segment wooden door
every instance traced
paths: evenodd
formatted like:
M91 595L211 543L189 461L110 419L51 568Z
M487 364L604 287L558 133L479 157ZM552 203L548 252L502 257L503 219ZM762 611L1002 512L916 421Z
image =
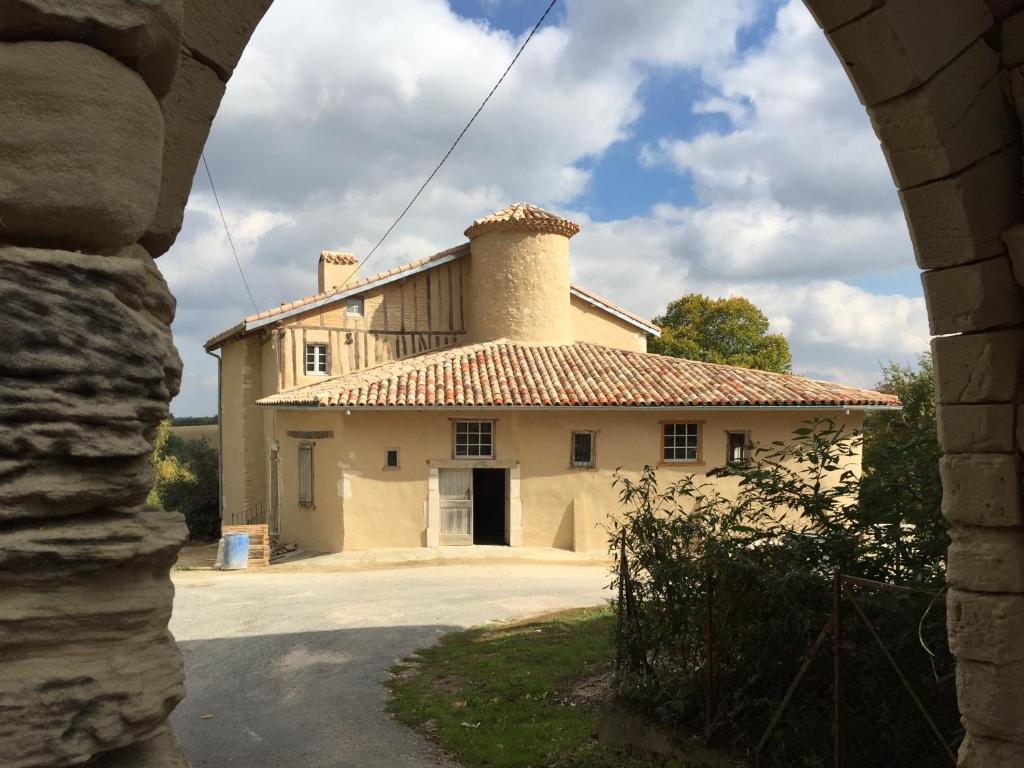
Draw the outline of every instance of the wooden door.
M471 545L473 541L472 521L473 517L472 482L472 469L447 469L441 468L439 472L440 506L441 525L440 538L440 545Z

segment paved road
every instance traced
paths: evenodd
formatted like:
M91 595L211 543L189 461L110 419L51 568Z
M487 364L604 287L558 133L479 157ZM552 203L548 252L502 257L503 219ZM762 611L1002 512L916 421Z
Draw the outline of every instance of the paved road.
M607 570L603 567L529 564L473 564L330 573L222 573L187 571L175 573L176 595L171 627L185 655L187 697L172 716L173 725L195 768L222 766L310 768L423 768L446 765L421 738L390 719L384 712L385 692L380 684L391 664L447 632L493 620L515 618L562 608L592 605L606 599Z

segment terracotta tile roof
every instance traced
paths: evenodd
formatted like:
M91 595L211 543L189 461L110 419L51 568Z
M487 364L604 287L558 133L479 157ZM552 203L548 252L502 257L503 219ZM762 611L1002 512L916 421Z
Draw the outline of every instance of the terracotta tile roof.
M381 280L426 266L431 263L451 256L460 257L469 254L469 243L460 245L432 255L339 287L290 302L282 303L277 307L245 317L240 323L213 336L206 342L205 347L209 349L241 332L245 332L247 324L264 320L328 299L333 296L355 292Z
M518 202L487 216L475 220L470 227L466 229L464 234L471 239L484 232L493 231L532 231L557 234L570 238L580 231L579 225L529 203Z
M258 401L263 406L303 405L308 406L408 408L423 407L539 407L638 406L661 407L728 406L899 406L896 396L792 376L579 343L562 346L534 346L498 341L449 349L383 365L270 396Z

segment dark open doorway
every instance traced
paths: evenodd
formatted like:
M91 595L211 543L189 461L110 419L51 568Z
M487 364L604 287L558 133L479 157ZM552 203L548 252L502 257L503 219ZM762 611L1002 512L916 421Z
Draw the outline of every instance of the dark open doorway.
M478 468L473 470L473 543L479 545L503 545L507 543L505 526L506 520L506 481L507 471L503 469L482 469Z

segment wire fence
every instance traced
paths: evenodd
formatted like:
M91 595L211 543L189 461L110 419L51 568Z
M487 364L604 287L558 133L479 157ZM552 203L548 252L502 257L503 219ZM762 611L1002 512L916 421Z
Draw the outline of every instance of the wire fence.
M623 537L617 557L618 612L616 674L618 695L679 728L681 734L746 758L749 764L765 768L871 768L882 767L921 768L956 764L956 751L963 735L956 706L954 660L946 645L944 593L834 573L830 583L795 574L771 577L758 584L758 574L735 569L730 563L708 563L701 578L655 594L632 563Z

